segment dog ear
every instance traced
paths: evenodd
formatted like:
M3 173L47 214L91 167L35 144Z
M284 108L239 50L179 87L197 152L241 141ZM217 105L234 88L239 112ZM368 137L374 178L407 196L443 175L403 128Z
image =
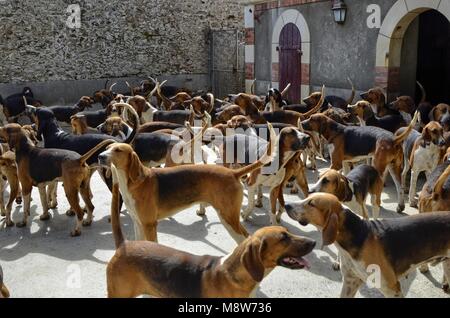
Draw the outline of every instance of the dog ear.
M326 246L333 244L336 240L338 231L338 215L330 209L329 213L328 214L328 218L322 232L322 243L323 247Z
M365 106L363 110L363 120L366 121L372 114L372 109L371 111L370 106Z
M246 247L244 252L241 257L241 262L244 266L247 271L257 283L263 281L265 269L261 259L261 250L262 244L260 240L252 239Z
M429 127L425 127L423 130L422 135L425 142L425 144L427 144L431 142L431 135L428 128Z
M144 177L144 171L141 164L140 160L138 156L135 152L132 152L130 156L129 171L129 176L132 182L137 182L141 181Z

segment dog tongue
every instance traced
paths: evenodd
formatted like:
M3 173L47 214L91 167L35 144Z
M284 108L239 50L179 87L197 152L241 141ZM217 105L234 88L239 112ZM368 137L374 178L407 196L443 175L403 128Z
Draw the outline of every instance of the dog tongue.
M311 267L309 263L306 259L302 258L296 258L290 257L285 259L286 263L292 264L296 264L302 266L307 269L310 269Z

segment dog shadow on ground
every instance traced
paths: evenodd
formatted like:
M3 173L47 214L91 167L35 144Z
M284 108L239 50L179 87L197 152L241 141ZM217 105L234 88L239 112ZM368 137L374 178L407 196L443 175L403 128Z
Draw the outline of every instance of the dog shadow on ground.
M96 220L94 211L94 221L91 226L82 228L82 233L80 237L70 238L70 232L75 226L76 218L66 216L65 211L62 212L57 209L50 210L51 218L47 221L42 221L37 217L41 211L40 205L33 204L30 209L31 215L28 220L27 226L23 228L12 227L0 229L1 236L0 243L0 258L5 261L14 261L30 253L41 254L70 261L74 261L87 260L103 264L108 263L95 257L94 254L97 250L115 250L112 234L111 224L108 221L108 216ZM127 216L121 218L121 223L124 233L128 233L134 230L130 218ZM15 222L19 221L23 218L22 206L17 206L12 215ZM8 249L14 249L14 253L9 253Z

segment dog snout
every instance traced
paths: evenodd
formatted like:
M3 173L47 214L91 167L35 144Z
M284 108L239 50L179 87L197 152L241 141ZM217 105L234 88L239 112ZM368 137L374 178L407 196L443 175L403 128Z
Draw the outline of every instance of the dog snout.
M311 129L310 120L305 120L307 121L303 121L302 124L301 122L303 129L308 130L310 131Z
M98 161L100 165L104 165L108 166L110 162L109 161L110 158L108 152L106 151L102 153L98 156Z

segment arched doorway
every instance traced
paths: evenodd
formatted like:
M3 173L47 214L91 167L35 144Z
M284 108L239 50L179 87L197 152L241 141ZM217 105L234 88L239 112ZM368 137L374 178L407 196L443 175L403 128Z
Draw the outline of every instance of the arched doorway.
M288 48L295 45L281 45L280 41L286 39L287 43L289 40L288 31L292 35L298 36L297 31L299 32L298 40L296 40L299 44L301 53L297 56L300 61L299 64L295 64L300 68L295 70L298 74L297 78L300 87L295 88L291 87L289 96L291 103L300 102L301 98L307 97L310 92L310 32L306 21L302 14L297 10L293 9L289 9L282 12L282 13L278 18L274 26L272 36L272 50L271 81L272 87L277 88L284 89L286 84L288 83L286 79L281 79L281 75L280 62L284 58L280 56L280 45ZM282 40L282 33L286 32L286 37L284 34ZM289 50L292 55L294 50ZM285 81L281 84L280 80ZM300 99L296 97L300 95Z
M448 89L443 88L442 84L449 86L447 81L450 75L449 65L450 55L449 45L450 23L450 1L418 0L398 0L391 8L385 17L378 36L376 58L376 72L375 85L386 88L390 100L402 94L414 95L417 90L415 86L416 79L421 81L427 91L430 100L448 101ZM439 76L432 76L434 72L439 72Z
M300 32L296 25L292 23L288 23L283 28L280 35L279 46L279 65L280 89L285 88L290 82L291 87L287 96L288 100L297 103L301 100L301 37Z

